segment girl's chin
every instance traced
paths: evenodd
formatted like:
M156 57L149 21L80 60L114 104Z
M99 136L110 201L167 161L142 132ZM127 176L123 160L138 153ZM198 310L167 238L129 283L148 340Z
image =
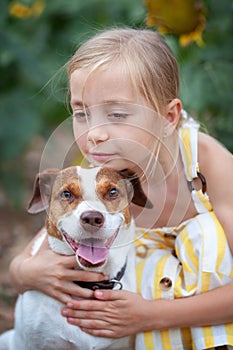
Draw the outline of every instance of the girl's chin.
M146 168L145 159L142 161L143 165L138 164L137 160L133 160L125 159L118 157L119 158L114 158L103 161L98 161L97 159L93 159L93 157L88 157L87 154L84 160L84 164L87 165L86 163L89 163L89 166L99 166L104 167L113 168L117 170L129 169L133 171L139 175L140 174L141 175L143 171L144 170L141 169Z
M124 170L125 169L129 169L133 171L135 173L139 175L143 174L142 173L142 169L136 164L132 162L127 161L113 160L111 161L104 163L106 164L101 164L101 166L110 167L108 168L113 168L118 171Z
M120 159L115 159L109 160L105 162L101 162L95 161L93 159L89 161L92 166L100 166L104 167L113 168L117 170L128 169L132 169L132 170L137 168L137 165L134 163L133 162Z

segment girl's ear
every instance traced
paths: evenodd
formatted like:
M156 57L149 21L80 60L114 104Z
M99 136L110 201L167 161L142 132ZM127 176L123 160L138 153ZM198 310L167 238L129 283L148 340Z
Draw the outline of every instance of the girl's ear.
M166 106L164 115L168 123L166 123L165 128L165 132L166 136L169 136L176 128L179 122L180 118L180 114L182 109L182 105L181 101L177 98L175 98Z

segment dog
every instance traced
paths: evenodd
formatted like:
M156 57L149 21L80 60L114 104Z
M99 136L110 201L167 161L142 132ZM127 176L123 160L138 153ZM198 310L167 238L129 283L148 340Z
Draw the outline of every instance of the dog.
M28 208L29 213L38 213L47 209L46 226L46 233L36 241L32 254L36 253L46 236L53 251L59 254L68 255L75 255L77 262L77 269L100 272L110 276L110 280L99 282L75 282L82 287L94 290L98 288L121 289L136 292L134 243L135 225L131 214L129 205L131 201L137 205L151 209L152 205L142 190L139 179L129 170L118 171L105 167L99 167L87 169L75 166L61 170L48 170L38 174L35 183L33 196ZM3 334L0 338L0 349L15 350L97 350L112 349L127 350L134 349L134 337L127 337L116 339L94 337L83 332L79 327L68 324L65 318L61 316L61 309L65 306L56 300L38 291L28 291L19 296L16 304L14 329Z

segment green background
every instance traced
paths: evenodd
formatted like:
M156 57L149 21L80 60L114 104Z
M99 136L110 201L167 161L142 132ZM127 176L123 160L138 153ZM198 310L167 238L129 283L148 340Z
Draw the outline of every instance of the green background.
M108 27L125 25L136 27L144 27L147 10L142 0L52 0L44 2L45 7L40 16L32 16L28 18L19 18L8 13L12 1L1 0L0 23L0 163L0 186L15 207L20 207L24 193L25 179L25 172L22 166L24 157L37 133L47 139L54 128L70 115L66 102L67 88L66 72L63 66L71 56L79 44L97 31ZM177 57L180 66L181 82L180 96L187 111L200 121L208 132L217 138L231 151L233 151L233 110L232 106L233 76L232 49L233 45L232 0L209 0L204 2L207 10L206 15L206 27L203 34L204 46L200 48L195 42L184 48L180 46L178 38L167 34L166 39ZM19 1L27 5L31 5L36 1Z

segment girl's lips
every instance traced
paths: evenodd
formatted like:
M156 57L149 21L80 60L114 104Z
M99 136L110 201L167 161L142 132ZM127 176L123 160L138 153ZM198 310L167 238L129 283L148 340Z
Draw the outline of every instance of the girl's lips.
M91 153L91 156L93 160L103 163L110 160L111 159L116 155L114 154L98 153Z

